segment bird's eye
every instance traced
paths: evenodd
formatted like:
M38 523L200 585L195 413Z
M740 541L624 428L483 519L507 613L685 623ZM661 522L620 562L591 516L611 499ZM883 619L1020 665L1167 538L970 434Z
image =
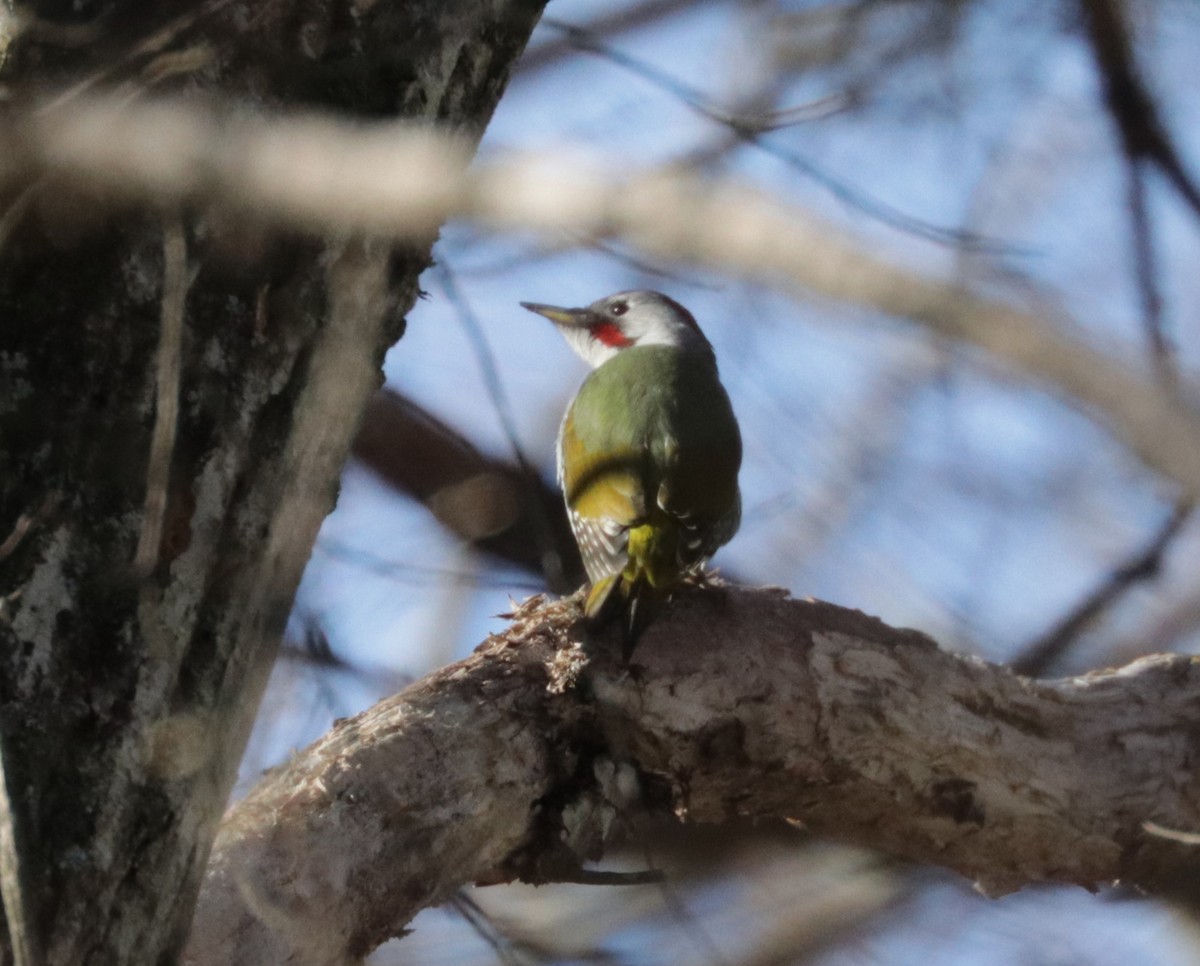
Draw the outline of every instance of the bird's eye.
M622 301L614 303L610 306L610 313L615 316L620 316L625 314L628 310L628 303Z

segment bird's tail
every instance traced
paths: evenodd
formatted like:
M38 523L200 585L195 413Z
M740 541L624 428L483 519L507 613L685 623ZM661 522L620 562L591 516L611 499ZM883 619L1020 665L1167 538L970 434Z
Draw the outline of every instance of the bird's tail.
M624 656L627 662L642 634L657 615L661 604L677 579L675 562L676 548L671 535L665 533L663 528L647 524L633 529L629 532L627 564L620 572L601 578L591 586L584 605L585 616L596 625L606 624L620 616L624 643Z
M623 643L623 658L627 663L639 639L657 614L662 595L641 575L630 578L624 572L604 577L591 586L583 606L585 617L595 626L599 627L619 619Z
M618 611L618 607L624 595L620 592L623 580L623 574L619 572L600 579L592 584L586 597L584 605L584 614L587 619L597 625L607 623Z

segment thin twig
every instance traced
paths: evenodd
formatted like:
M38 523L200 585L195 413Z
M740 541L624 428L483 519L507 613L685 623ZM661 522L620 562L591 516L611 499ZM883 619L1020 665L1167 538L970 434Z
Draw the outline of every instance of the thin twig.
M1106 104L1128 154L1132 157L1145 160L1158 168L1196 215L1200 218L1200 190L1186 170L1154 99L1141 79L1130 40L1130 31L1119 5L1112 0L1081 0L1081 9L1088 37L1102 82Z
M439 252L436 259L435 271L446 298L454 309L473 349L484 380L484 385L510 448L514 459L523 468L532 469L520 440L512 405L502 381L494 354L482 325L457 283L455 275L445 259L443 253Z
M56 492L51 492L45 496L35 511L20 514L8 535L0 544L0 562L12 554L24 539L31 528L52 512L58 504L60 495Z
M393 560L377 556L369 552L335 540L321 538L314 546L314 551L323 553L334 559L385 577L402 580L408 584L418 586L425 584L441 586L448 583L475 588L502 589L526 591L533 593L547 589L544 581L522 580L507 574L491 576L475 572L466 572L450 568L425 566L406 560Z
M30 921L31 911L28 906L28 899L34 892L28 876L27 863L23 860L16 823L18 818L10 796L10 779L5 742L0 738L0 890L13 966L38 966L44 959L35 925Z
M1016 672L1028 676L1042 676L1056 664L1082 633L1136 585L1157 576L1160 571L1164 557L1192 513L1193 504L1182 502L1177 504L1169 518L1147 543L1117 568L1074 609L1055 626L1021 652L1010 665Z
M160 335L156 361L156 396L155 423L151 442L143 522L134 561L134 570L142 578L148 576L157 563L165 513L178 416L182 338L188 282L186 242L182 220L177 216L168 220L164 227L163 254L164 261Z
M0 560L7 558L19 545L34 522L35 514L21 513L9 534L0 545Z
M1194 846L1200 845L1200 833L1193 831L1187 831L1168 828L1148 820L1142 823L1142 828L1150 835L1187 845Z
M1127 27L1119 10L1105 0L1083 0L1083 10L1089 31L1089 40L1104 87L1106 106L1117 130L1124 159L1132 237L1134 274L1142 309L1143 327L1150 345L1152 361L1168 385L1173 388L1177 379L1173 349L1163 330L1163 300L1159 284L1146 178L1146 165L1169 163L1175 153L1158 113L1156 105L1138 75ZM1194 192L1184 175L1184 196Z
M444 293L455 310L473 348L484 379L484 384L511 450L514 460L532 491L540 482L540 475L526 455L520 440L511 403L504 388L494 354L478 318L458 286L453 271L439 254L435 269ZM552 586L562 579L564 568L561 555L554 539L554 530L542 504L538 501L530 501L531 512L529 518L547 582Z
M624 34L657 24L674 15L711 4L713 0L645 0L634 7L624 6L614 10L607 10L588 22L584 28L592 37L611 37ZM529 47L517 65L516 76L522 77L558 63L577 50L576 45L568 38L561 37L554 40L541 42Z
M598 239L592 238L586 240L587 246L617 263L649 277L687 286L693 289L716 291L719 285L703 281L695 277L688 277L685 273L664 268L621 249L617 244Z
M1163 320L1163 298L1158 282L1157 261L1147 195L1144 168L1136 158L1126 155L1126 174L1128 185L1135 279L1140 298L1144 331L1150 345L1152 361L1163 376L1174 382L1177 375L1174 357L1174 348L1165 335Z
M1018 248L1002 241L934 224L908 214L831 174L809 159L763 138L764 134L798 123L826 117L844 108L848 100L841 96L822 98L809 104L780 109L761 116L723 109L701 92L652 65L600 42L584 29L553 18L544 17L541 23L561 31L580 49L600 57L674 96L697 114L725 127L741 142L752 145L814 181L843 203L893 228L939 244L959 246L975 251L1014 254Z
M668 877L664 876L656 883L664 904L674 919L678 922L697 949L711 966L730 966L730 962L703 924L697 920ZM642 843L645 863L652 871L656 866L648 839L644 839Z
M525 966L531 959L521 955L510 938L504 933L490 915L461 888L448 903L483 941L491 948L500 962L506 966Z
M582 869L562 878L562 882L577 884L608 886L624 886L657 885L668 881L665 872L660 869L650 869L634 871L624 871Z

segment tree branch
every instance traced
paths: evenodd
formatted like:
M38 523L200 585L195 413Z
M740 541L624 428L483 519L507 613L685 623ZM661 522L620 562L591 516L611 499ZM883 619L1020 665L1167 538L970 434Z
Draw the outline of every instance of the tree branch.
M673 813L692 823L786 816L820 832L959 871L994 895L1034 882L1074 883L1090 888L1116 879L1164 895L1195 887L1198 853L1188 845L1146 829L1200 830L1200 781L1194 766L1200 666L1188 658L1159 656L1114 671L1061 681L1033 682L1000 667L947 654L924 636L830 604L789 599L776 590L687 591L641 641L631 670L615 662L618 644L601 638L581 647L575 602L525 603L508 630L487 640L472 657L442 670L336 728L267 779L226 817L204 882L188 962L333 963L364 954L401 929L422 907L446 901L463 882L570 879L584 859L596 859L623 815L636 808Z
M478 549L549 579L552 590L563 592L577 587L584 578L582 563L573 538L560 491L523 468L483 454L467 438L417 404L392 390L382 389L369 402L352 452L396 489L423 503L443 526ZM556 560L548 566L545 546L534 537L541 530L548 530Z
M1088 41L1101 77L1106 105L1117 129L1126 155L1135 161L1147 160L1158 168L1196 215L1200 218L1200 190L1186 169L1154 100L1141 77L1132 46L1132 40L1122 5L1114 0L1081 0L1080 7Z
M799 298L824 297L911 320L937 334L982 350L993 360L1066 396L1100 421L1151 467L1179 484L1191 500L1200 500L1200 414L1175 393L1163 391L1143 365L1129 365L1086 343L1079 334L1004 302L887 262L832 226L761 191L675 172L653 172L623 178L590 169L576 158L510 158L466 170L468 151L441 135L392 125L369 128L322 119L241 121L175 105L79 100L53 110L27 112L6 141L14 147L0 162L0 188L51 170L70 183L106 193L111 201L206 204L253 213L282 226L314 233L356 231L393 238L426 238L446 216L466 216L496 228L556 235L620 235L647 254L705 265L780 287Z

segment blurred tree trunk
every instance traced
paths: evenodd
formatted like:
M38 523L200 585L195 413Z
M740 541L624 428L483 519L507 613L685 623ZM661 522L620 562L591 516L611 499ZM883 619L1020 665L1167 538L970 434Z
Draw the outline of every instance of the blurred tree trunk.
M333 243L269 236L231 211L126 213L109 217L71 185L36 182L0 200L0 741L4 772L0 872L8 941L18 963L167 963L177 959L188 929L199 880L313 537L336 496L337 478L386 347L401 334L430 245L402 250L350 238ZM365 117L424 117L448 123L475 139L482 132L543 5L535 0L426 0L401 4L350 2L49 2L24 6L26 28L0 54L0 81L12 102L54 86L69 93L77 83L214 91L257 106L339 110Z

